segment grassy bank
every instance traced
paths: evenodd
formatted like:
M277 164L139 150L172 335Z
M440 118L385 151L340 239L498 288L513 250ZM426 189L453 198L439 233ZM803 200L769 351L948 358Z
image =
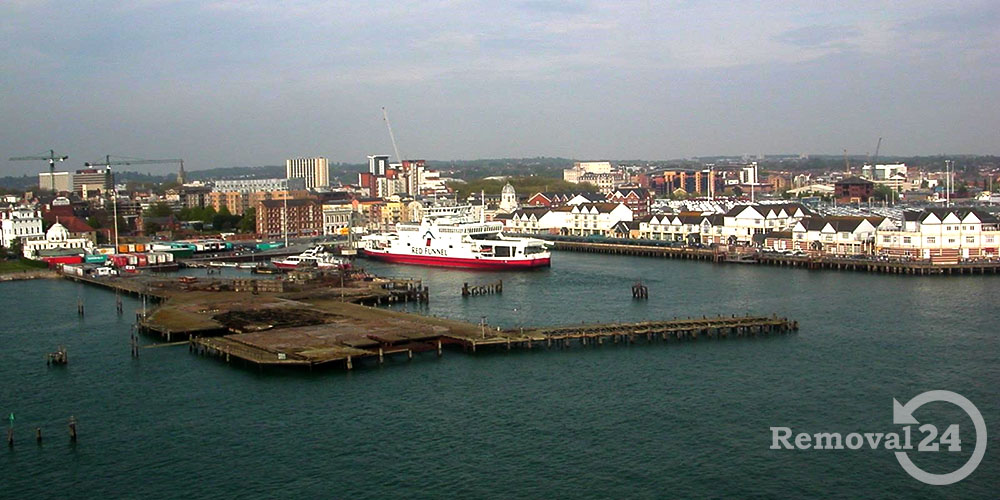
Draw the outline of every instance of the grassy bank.
M35 271L47 269L48 267L45 262L35 261L22 258L15 260L8 260L0 261L0 274L17 273L28 271Z

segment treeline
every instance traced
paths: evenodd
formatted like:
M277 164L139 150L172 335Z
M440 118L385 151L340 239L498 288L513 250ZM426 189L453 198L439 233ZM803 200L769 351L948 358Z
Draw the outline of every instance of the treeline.
M217 211L212 206L202 207L181 208L178 212L174 213L169 205L165 203L155 203L143 212L144 217L151 217L158 218L174 216L177 220L191 222L194 229L199 230L207 229L209 226L216 231L228 231L237 230L241 232L254 232L256 225L255 208L248 208L243 215L233 215L225 205ZM158 224L146 222L155 225L145 228L147 232L154 232L159 231Z
M504 186L508 181L520 196L530 195L541 191L558 192L580 192L597 191L596 187L590 184L583 183L579 184L570 183L556 177L529 176L513 177L504 180L488 179L483 178L466 182L450 182L447 186L456 191L461 199L470 195L482 192L493 194L499 194Z

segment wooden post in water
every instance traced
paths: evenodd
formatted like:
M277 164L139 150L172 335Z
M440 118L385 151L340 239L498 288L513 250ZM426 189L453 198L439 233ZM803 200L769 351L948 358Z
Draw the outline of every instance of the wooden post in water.
M70 441L74 444L77 440L77 431L76 426L77 422L74 416L71 416L68 425L70 437Z
M36 427L36 441L38 444L42 444L42 432L40 427Z
M13 429L11 426L9 429L8 427L7 438L8 446L13 449L14 444L14 440Z

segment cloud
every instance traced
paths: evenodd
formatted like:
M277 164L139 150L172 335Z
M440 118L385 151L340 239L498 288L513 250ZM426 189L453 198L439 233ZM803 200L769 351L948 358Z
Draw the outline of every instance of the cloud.
M816 47L829 46L836 43L839 44L854 39L860 34L860 30L856 27L848 26L833 26L815 25L796 28L779 34L774 38L781 42L800 47Z

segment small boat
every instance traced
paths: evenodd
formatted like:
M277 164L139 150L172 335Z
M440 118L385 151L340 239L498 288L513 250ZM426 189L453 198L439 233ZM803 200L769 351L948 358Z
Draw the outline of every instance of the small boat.
M323 246L316 246L305 251L298 255L290 256L280 260L271 260L272 264L279 269L294 269L300 266L307 267L315 267L323 269L346 269L350 268L350 262L346 259L327 252Z

